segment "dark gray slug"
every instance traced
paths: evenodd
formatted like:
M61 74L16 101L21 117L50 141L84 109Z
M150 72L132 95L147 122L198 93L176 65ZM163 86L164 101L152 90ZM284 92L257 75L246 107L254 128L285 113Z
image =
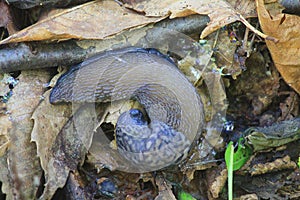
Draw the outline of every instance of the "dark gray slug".
M153 49L147 49L132 47L122 49L104 52L93 57L74 67L58 79L56 86L51 90L50 99L50 103L69 102L110 102L125 99L133 99L138 101L144 108L147 114L145 117L140 110L132 109L120 115L116 126L116 138L119 153L133 164L148 169L159 169L177 163L186 157L191 145L195 139L199 139L204 123L203 110L203 106L200 98L195 88L180 71L174 63L168 57Z

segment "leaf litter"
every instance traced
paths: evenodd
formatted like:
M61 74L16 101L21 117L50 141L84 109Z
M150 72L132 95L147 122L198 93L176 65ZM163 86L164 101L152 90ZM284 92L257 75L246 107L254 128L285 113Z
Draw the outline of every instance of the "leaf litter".
M184 6L181 1L174 1L164 6L157 7L158 3L155 1L147 1L134 5L127 4L133 9L139 11L139 19L132 24L121 24L116 30L111 28L110 24L103 25L112 31L101 30L100 34L96 31L93 32L94 28L84 24L84 29L78 29L63 23L65 18L67 18L66 22L72 22L71 17L77 16L82 19L74 18L74 23L86 20L86 15L80 15L81 10L85 12L90 11L96 12L96 10L85 10L89 5L92 7L98 5L96 2L69 9L65 10L58 14L53 15L20 32L8 39L3 41L3 43L10 42L31 41L38 40L64 40L72 38L83 39L104 39L115 34L119 34L124 30L138 27L153 23L168 17L172 18L176 17L187 16L193 14L208 14L211 20L206 29L202 34L203 37L220 28L232 22L241 20L241 12L244 17L255 16L253 9L253 1L239 1L242 3L219 1L210 1L211 5L214 5L215 9L211 9L203 0L203 10L199 9L199 5L193 4L193 1L189 1ZM62 143L81 145L71 140L74 135L65 136L61 133L66 133L68 121L70 127L72 126L70 120L70 113L62 107L53 108L49 103L43 106L44 100L37 108L33 116L35 124L32 134L32 140L36 142L43 170L45 171L46 181L47 182L45 191L48 196L44 195L43 197L51 198L57 188L62 187L66 181L69 171L75 170L75 164L83 162L78 156L70 160L62 159L62 156L68 156L69 152L61 151ZM277 52L272 52L274 45L278 50L280 46L288 49L281 38L285 36L287 43L291 40L290 33L281 32L277 34L273 27L268 27L267 23L270 23L270 19L277 23L277 18L272 18L266 14L261 1L258 1L258 7L263 14L258 13L264 33L279 39L279 44L272 41L266 41L274 61L279 61L287 56ZM299 93L297 89L298 84L296 79L298 76L291 77L283 75L286 73L279 70L280 66L275 62L276 66L281 73L284 79ZM129 14L137 15L137 14L119 6L115 7L124 15L130 15L129 19L134 18ZM284 23L289 20L294 21L296 16L291 16L280 14L279 21ZM9 197L13 194L10 191L13 186L7 184L2 184L3 190ZM213 193L216 197L222 189L221 183L217 188L211 188L219 191ZM293 63L288 65L298 66L298 64L293 57L289 57ZM1 166L8 168L6 161L1 158ZM114 2L104 1L98 4L110 5ZM4 129L4 133L10 131L11 126L9 125ZM70 150L79 153L86 151L80 148L79 152L74 149ZM85 141L83 147L88 147L89 141ZM1 180L7 180L7 177L1 176ZM145 11L145 16L140 14ZM238 76L242 72L239 72L235 75ZM60 21L54 21L57 17ZM54 149L60 150L54 153ZM57 27L56 23L62 25ZM294 53L296 51L292 51L289 55ZM53 113L48 111L53 109ZM25 195L28 190L24 190ZM152 18L146 17L153 15ZM38 106L34 103L32 106ZM49 133L44 135L40 133ZM221 176L222 181L225 178ZM223 37L227 37L225 33ZM236 6L239 6L240 11ZM225 65L230 66L230 63ZM243 10L248 12L242 12ZM5 183L9 182L1 181Z

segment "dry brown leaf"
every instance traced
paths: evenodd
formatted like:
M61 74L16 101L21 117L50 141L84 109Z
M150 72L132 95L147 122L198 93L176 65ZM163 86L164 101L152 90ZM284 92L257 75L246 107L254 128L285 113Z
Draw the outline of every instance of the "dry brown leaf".
M266 43L271 54L276 67L288 85L295 89L298 94L300 94L300 59L299 61L300 53L300 17L298 16L286 14L279 14L275 16L271 16L264 6L264 0L256 0L258 15L261 26L263 31L267 34L279 39L279 43L274 43L270 41L266 40Z
M255 2L252 0L227 0L229 4L231 4L234 9L238 12L244 16L242 17L248 18L253 17L257 17Z
M297 168L297 164L293 161L291 159L289 155L287 155L282 158L278 158L275 160L271 162L254 164L249 170L249 171L252 177L253 176L269 173L281 170L291 169L295 169Z
M34 109L39 103L42 97L42 95L45 89L45 85L49 80L49 72L42 70L29 71L24 71L19 77L19 83L13 90L13 95L9 100L7 104L7 109L10 114L9 117L13 127L9 130L8 135L10 142L9 148L4 158L7 163L1 162L2 165L0 169L1 179L5 192L9 198L13 196L13 199L33 199L37 191L38 183L42 174L42 170L40 167L39 161L36 155L36 145L30 141L30 135L33 125L33 124L30 118ZM8 169L3 169L3 165Z
M67 122L71 115L71 107L66 105L51 105L49 102L49 95L50 91L47 91L44 95L45 98L35 110L31 118L34 120L34 126L31 135L31 140L36 143L37 147L37 154L40 158L42 168L45 170L45 175L48 176L47 169L47 165L50 158L49 152L55 140L57 135L60 131L66 122Z
M170 0L163 1L157 0L146 0L141 2L139 1L134 1L134 3L128 3L127 6L132 8L140 12L145 12L147 16L153 16L157 17L170 15L170 18L183 17L193 14L209 15L210 21L207 26L203 31L201 35L201 39L205 37L216 30L228 24L232 23L236 21L241 20L241 15L245 15L247 17L251 16L255 16L254 7L254 2L246 0L236 1L231 1L231 4L224 0L201 0L203 1L195 0L176 0L178 1ZM235 6L237 9L236 11Z
M227 180L227 169L226 169L224 164L223 164L219 166L218 167L206 170L207 179L208 185L208 193L211 198L209 199L213 199L218 198L221 191L224 187L225 184Z
M6 104L4 103L0 103L0 157L2 157L6 152L9 146L10 142L8 135L8 133L11 128L12 124L10 120L9 119L9 115L4 113L6 113ZM0 82L0 86L2 85ZM1 181L1 177L0 179Z
M8 165L7 160L7 156L2 156L4 157L0 157L0 179L2 183L1 191L6 195L6 199L13 199L13 192L11 188L11 184L9 183L10 181Z
M44 168L46 182L44 190L40 199L51 199L58 188L60 188L64 186L67 180L70 171L76 171L78 164L82 164L86 154L92 142L94 132L93 131L96 125L96 121L95 120L97 116L94 113L95 105L89 104L82 106L77 110L78 106L70 104L65 104L51 105L49 102L49 95L50 91L45 92L45 100L41 103L33 114L34 124L34 128L32 134L32 140L36 142L38 151L38 156L40 157L43 170Z
M0 42L0 44L3 44L11 42L36 41L43 40L65 40L74 38L79 39L104 39L104 38L118 33L124 30L144 25L162 20L164 17L146 17L140 14L131 11L118 5L115 1L106 0L104 1L93 1L73 8L62 10L61 12L51 16L29 27L24 29Z
M157 176L155 180L157 187L158 187L159 193L156 197L155 200L176 200L176 198L172 191L172 187L171 184L166 181L163 177L159 176Z
M5 153L10 143L8 135L8 133L11 128L12 123L11 122L8 115L1 115L0 113L0 157L2 157ZM1 109L1 105L0 103L0 107Z
M54 163L55 161L51 152L51 148L54 146L56 138L58 134L69 119L71 115L71 106L63 105L51 105L49 102L49 95L50 91L47 91L44 95L45 99L37 108L33 113L32 118L34 121L34 125L31 136L31 140L35 142L37 146L37 154L40 158L41 165L44 171L46 180L46 187L45 189L49 198L53 195L57 188L61 187L64 185L69 173L69 170L65 170L62 166L60 171L56 173ZM49 183L49 179L52 180L56 180L50 183Z

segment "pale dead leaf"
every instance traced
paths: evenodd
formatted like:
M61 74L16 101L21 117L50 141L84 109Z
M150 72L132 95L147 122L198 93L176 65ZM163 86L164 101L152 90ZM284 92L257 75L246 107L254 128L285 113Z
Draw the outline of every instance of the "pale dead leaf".
M8 136L8 133L11 128L12 123L11 122L9 119L9 115L0 114L0 157L2 157L5 153L10 143ZM1 108L1 102L0 104L0 110Z
M284 9L284 7L280 4L278 0L264 0L265 4L266 11L267 9L268 11L269 12L271 16L275 16L276 15L281 14Z
M140 14L133 12L128 9L121 7L114 1L105 0L103 1L94 1L72 8L63 10L29 27L24 29L0 42L2 44L13 42L36 41L43 40L65 40L74 38L79 39L103 39L107 37L118 33L124 30L145 25L162 20L165 17L146 17Z
M142 2L138 1L133 3L128 3L127 6L136 10L140 12L145 12L146 16L157 17L165 16L170 15L170 18L185 17L194 14L209 15L210 21L207 26L203 31L201 35L201 39L205 37L216 30L228 24L232 23L241 19L241 15L245 15L247 17L251 16L251 17L255 16L254 6L254 2L245 0L239 1L238 3L235 1L231 1L232 5L224 0L201 0L203 1L195 0L168 0L164 1L156 0L147 0Z
M58 187L63 187L70 171L62 167L59 172L56 171L55 162L52 155L51 150L55 143L56 138L58 134L65 124L69 119L72 113L71 106L69 105L51 105L49 102L49 95L50 91L48 91L44 94L45 98L44 101L40 104L34 112L32 118L34 121L34 126L31 135L31 140L35 142L37 146L37 154L40 159L41 165L44 171L46 180L46 186L45 190L50 199ZM55 180L50 183L48 179Z
M38 151L38 156L40 157L43 170L44 168L46 182L44 190L40 199L51 199L58 188L62 188L65 184L69 175L69 172L77 170L78 164L83 164L84 159L88 149L89 149L92 142L93 135L93 131L97 123L95 121L97 117L94 113L95 106L92 104L87 104L79 107L73 104L61 104L53 105L49 103L49 95L50 91L45 92L45 100L41 103L32 116L34 120L34 128L32 134L32 140L36 142Z
M42 95L45 89L45 85L49 80L49 72L42 70L36 70L32 71L28 71L24 71L19 77L19 83L13 90L13 94L7 103L7 110L9 114L9 118L12 124L11 128L8 132L8 135L10 142L9 148L6 155L6 169L2 168L0 173L3 173L3 170L8 172L5 177L1 175L1 181L5 190L9 197L13 194L15 199L34 199L38 186L34 180L39 180L42 174L42 171L40 167L39 161L36 155L36 145L30 141L30 135L33 125L33 124L30 118L34 109L39 103L42 97Z
M218 41L215 47L218 50L214 52L214 57L216 58L216 62L218 66L222 66L222 68L218 68L214 70L220 70L221 73L224 73L228 75L230 74L234 80L235 79L236 79L238 75L240 75L242 71L242 68L235 58L236 52L238 46L238 42L232 42L230 37L228 35L228 31L226 30L220 30L218 33L218 37L217 41ZM215 37L213 33L207 37L210 38Z
M154 199L156 200L176 200L176 198L173 193L171 184L166 181L162 176L157 176L155 180L156 184L158 188L159 192L158 196Z
M35 110L31 118L34 120L34 126L31 135L31 140L36 143L37 147L37 154L40 158L41 165L44 171L46 178L48 175L48 170L47 166L51 156L49 153L55 141L56 137L62 128L71 116L71 106L67 104L57 105L53 105L49 103L49 95L50 91L47 91L44 95L45 98Z
M107 115L105 115L103 121L99 121L102 123L104 122L106 123L110 123L115 126L119 117L121 114L122 113L127 111L133 108L142 109L144 108L137 102L132 100L130 101L125 101L125 100L123 101L111 102L106 109L106 111Z
M248 18L253 17L257 17L255 2L252 0L227 0L228 3L238 12L244 16L242 17Z
M2 156L4 157L0 157L0 179L2 183L1 191L6 195L6 199L14 199L14 194L12 190L12 185L10 183L10 179L9 175L10 173L8 168L7 157L8 156Z
M7 109L5 104L4 103L0 103L0 179L2 182L2 193L6 194L6 198L9 199L13 199L13 195L10 184L9 183L9 173L7 163L7 157L5 154L7 151L8 146L10 142L8 137L8 133L11 128L11 122L9 119L9 115L5 114ZM0 91L2 87L3 89L5 85L6 84L1 84L3 83L1 80L0 85Z
M288 85L295 89L298 94L300 94L300 59L299 61L300 53L300 17L295 15L283 14L279 14L275 16L271 16L265 8L263 0L256 0L257 6L258 15L262 30L267 34L279 39L279 43L274 43L270 41L266 40L266 43L270 52L276 67Z
M227 170L225 167L224 162L223 164L218 166L218 167L206 170L207 179L209 195L211 195L211 198L216 199L214 198L218 198L220 193L224 186L227 180Z

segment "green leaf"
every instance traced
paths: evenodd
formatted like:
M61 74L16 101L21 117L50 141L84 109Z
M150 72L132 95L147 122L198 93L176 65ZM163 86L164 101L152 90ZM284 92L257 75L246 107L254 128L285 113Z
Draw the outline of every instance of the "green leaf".
M180 192L179 190L178 196L178 200L196 200L191 194L187 193L182 190Z
M233 171L235 171L239 169L248 161L252 154L253 153L251 147L248 146L243 144L244 138L240 138L238 142L238 147L236 151L233 156Z
M244 139L245 138L240 138L238 141L238 146L236 152L234 152L234 148L232 140L228 145L225 152L225 160L228 172L228 198L229 200L233 199L233 171L240 169L249 159L252 154L252 150L249 146L245 145L243 145Z
M231 200L233 199L233 166L234 148L232 140L228 145L225 152L225 160L227 168L228 174L228 199Z
M232 163L233 171L235 171L239 169L248 161L251 156L253 151L252 151L251 147L248 146L243 144L244 138L240 138L238 142L238 146L236 151L235 151L233 155L233 159ZM230 142L226 150L225 155L225 156L226 165L229 160L230 158L230 151L232 147L233 149L233 142ZM228 166L227 167L228 169Z

